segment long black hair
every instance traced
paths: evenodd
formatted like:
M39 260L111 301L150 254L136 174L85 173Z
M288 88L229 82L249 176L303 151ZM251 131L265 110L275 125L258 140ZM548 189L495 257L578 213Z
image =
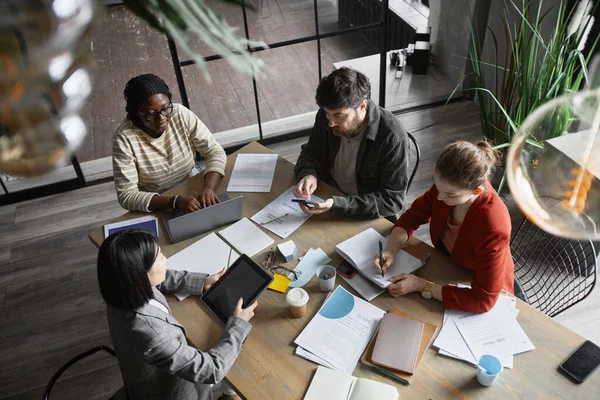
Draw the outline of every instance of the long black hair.
M127 116L133 123L140 124L140 118L138 114L140 106L150 97L157 94L165 94L171 102L172 96L166 83L159 77L153 74L144 74L134 77L128 81L124 90L124 95L126 102L126 108Z
M102 244L99 250L97 262L97 268L98 280L101 293L106 303L115 308L132 310L140 307L153 298L152 289L147 273L153 265L158 254L159 247L156 239L149 231L141 229L128 229L110 235Z

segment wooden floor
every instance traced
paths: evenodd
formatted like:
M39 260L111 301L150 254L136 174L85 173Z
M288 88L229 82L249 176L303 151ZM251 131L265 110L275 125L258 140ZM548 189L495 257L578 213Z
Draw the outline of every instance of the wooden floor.
M163 78L168 84L176 102L181 100L166 38L152 29L122 5L105 7L98 21L91 45L96 65L95 70L96 84L92 95L89 115L91 131L77 154L81 162L111 156L112 134L125 115L124 86L129 79L142 73L153 73ZM317 43L313 41L255 53L269 66L257 80L261 121L266 122L315 110L314 93L318 83ZM213 82L207 82L196 66L183 67L183 71L191 110L195 112L213 133L257 124L257 117L251 77L236 71L224 59L207 63ZM251 39L274 43L316 34L312 0L262 0L255 2L259 10L247 13ZM322 72L326 75L334 69L332 63L376 53L357 33L321 40ZM334 1L319 1L319 27L321 33L337 30L337 8ZM207 1L214 4L232 26L244 27L240 7L213 1ZM213 51L198 41L192 46L203 56L214 55ZM190 58L180 50L181 61Z
M68 359L81 352L99 344L110 344L103 302L98 290L95 265L97 251L87 238L87 231L124 213L117 203L113 183L107 183L70 192L0 208L0 331L0 399L40 399L45 385L57 368ZM432 170L437 156L446 144L458 139L478 140L480 132L478 109L473 103L465 102L403 115L398 118L409 131L413 132L421 147L422 159L417 176L409 193L410 201L427 189L432 183ZM105 399L121 385L119 370L114 359L105 355L98 355L70 369L56 388L56 399ZM559 320L578 333L600 343L599 323L600 291L596 290L592 296ZM294 163L305 138L269 146L274 151Z

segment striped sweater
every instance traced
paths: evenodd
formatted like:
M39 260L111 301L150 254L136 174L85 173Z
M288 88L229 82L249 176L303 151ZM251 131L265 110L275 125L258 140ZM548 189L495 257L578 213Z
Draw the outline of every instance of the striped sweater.
M223 175L226 162L226 153L208 129L195 114L180 104L175 104L167 130L158 138L153 138L135 126L129 119L125 118L116 131L113 137L113 173L119 203L126 209L137 211L147 211L152 197L175 186L188 178L194 165L195 150L199 152L206 160L206 168L204 173L215 171Z

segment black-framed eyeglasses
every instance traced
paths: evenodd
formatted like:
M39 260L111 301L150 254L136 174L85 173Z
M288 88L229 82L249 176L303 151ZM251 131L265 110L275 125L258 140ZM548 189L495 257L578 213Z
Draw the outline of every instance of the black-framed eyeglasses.
M163 115L163 116L167 117L171 115L173 111L173 105L171 102L170 104L159 111L139 112L138 113L140 116L144 117L149 120L158 118L159 115Z
M296 271L283 265L279 265L274 263L276 258L276 253L274 249L275 248L271 248L262 264L262 268L272 273L279 273L279 271L285 271L282 275L287 276L291 273L293 276L292 281L298 280L298 276L303 273L300 271Z

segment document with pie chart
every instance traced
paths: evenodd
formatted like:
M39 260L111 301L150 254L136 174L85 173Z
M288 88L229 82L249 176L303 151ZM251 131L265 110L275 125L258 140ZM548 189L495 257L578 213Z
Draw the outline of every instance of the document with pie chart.
M295 340L303 357L346 373L352 373L360 357L376 330L385 313L384 311L362 299L353 295L339 285L324 303L316 315Z

